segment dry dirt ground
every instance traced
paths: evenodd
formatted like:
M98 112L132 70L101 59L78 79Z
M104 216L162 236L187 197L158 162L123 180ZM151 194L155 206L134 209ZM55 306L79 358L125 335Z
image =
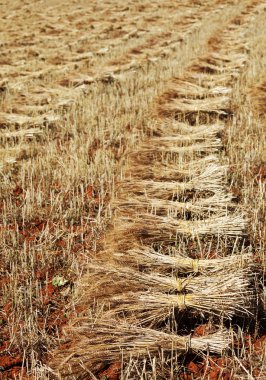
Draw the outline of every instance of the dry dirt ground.
M0 294L0 379L99 379L103 380L134 379L213 379L266 379L265 277L266 209L265 197L266 181L266 2L262 0L148 1L94 0L0 1L1 22L0 27Z

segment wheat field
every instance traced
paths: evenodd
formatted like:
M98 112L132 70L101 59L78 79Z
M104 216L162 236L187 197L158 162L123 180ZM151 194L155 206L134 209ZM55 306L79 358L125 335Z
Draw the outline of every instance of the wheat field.
M173 1L69 0L1 0L0 115L0 379L56 380L201 380L266 379L266 125L266 2L262 0L177 0Z

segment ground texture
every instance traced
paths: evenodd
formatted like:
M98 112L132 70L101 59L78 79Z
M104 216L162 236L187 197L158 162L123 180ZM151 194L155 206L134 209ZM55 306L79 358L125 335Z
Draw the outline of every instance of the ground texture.
M202 1L74 1L1 1L0 114L0 233L1 239L0 266L0 379L184 379L266 379L265 290L265 265L266 95L266 2L261 0L229 1L210 0Z

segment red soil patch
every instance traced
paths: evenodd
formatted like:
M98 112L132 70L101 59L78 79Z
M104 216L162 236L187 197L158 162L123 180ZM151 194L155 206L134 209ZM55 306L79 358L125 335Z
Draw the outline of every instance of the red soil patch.
M215 330L216 329L212 326L208 324L203 324L198 326L194 329L194 331L193 336L197 337L207 335L214 332Z
M4 355L0 356L0 367L3 369L10 369L12 367L17 366L22 364L22 358L19 356L13 357L10 355Z
M19 367L14 367L11 369L7 371L2 374L1 375L1 380L15 380L19 379L24 380L30 380L30 377L26 375L26 371L24 368L17 366Z
M100 379L103 380L119 380L121 371L121 363L119 362L115 363L114 363L107 368L109 369L104 370L99 376Z
M207 360L203 360L199 362L191 361L186 365L187 372L180 375L180 378L184 380L190 380L201 379L205 378L211 380L231 380L231 372L228 366L226 358L211 357Z
M266 335L263 336L256 340L253 344L253 348L256 354L261 355L265 352L266 352Z
M233 379L233 366L230 359L225 357L211 356L208 360L202 359L198 357L192 358L188 356L188 361L185 365L185 373L180 374L180 379L185 380L209 379L210 380L228 380ZM261 358L266 350L266 334L255 340L249 335L244 336L244 345L250 358L243 363L248 370L251 371L254 377L266 378L266 373L262 372L261 368ZM203 325L199 325L194 331L193 336L201 336L206 335L212 332L208 323ZM252 347L252 352L251 356L249 355L250 351ZM252 361L252 366L251 368L250 361Z

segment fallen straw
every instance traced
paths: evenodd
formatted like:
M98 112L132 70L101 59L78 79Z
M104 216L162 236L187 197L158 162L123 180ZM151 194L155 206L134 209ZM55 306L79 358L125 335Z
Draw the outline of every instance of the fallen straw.
M141 358L141 360L153 356L158 356L163 352L170 355L189 351L202 352L212 352L220 354L224 351L230 348L231 336L230 332L226 329L222 329L212 334L200 337L182 336L146 328L142 328L128 324L120 320L110 321L105 322L97 321L94 323L84 323L80 326L74 326L69 329L68 334L73 340L74 352L71 346L67 348L60 347L50 360L49 365L51 371L60 378L68 379L80 379L90 371L97 371L101 365L103 360L105 364L112 363L123 360L127 361L133 358Z

